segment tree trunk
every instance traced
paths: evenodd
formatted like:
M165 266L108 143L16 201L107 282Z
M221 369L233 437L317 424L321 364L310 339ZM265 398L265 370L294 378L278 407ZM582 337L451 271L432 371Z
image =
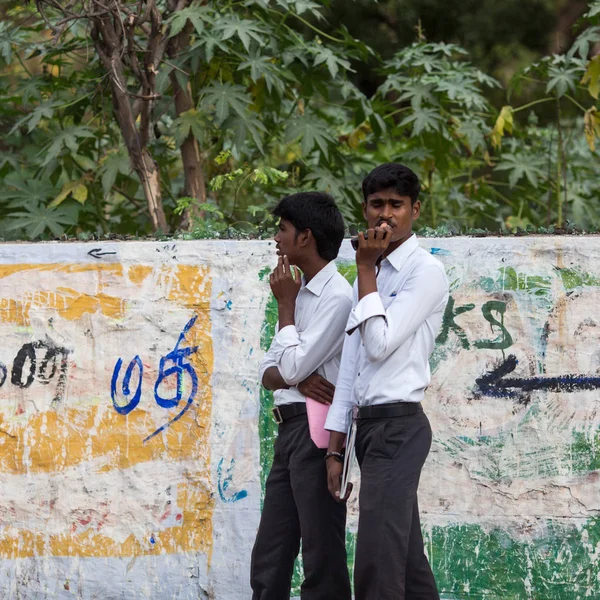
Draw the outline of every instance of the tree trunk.
M198 142L191 131L180 148L184 172L184 194L189 197L196 198L200 204L206 202L206 189L202 163L202 159ZM180 115L194 108L194 104L190 82L183 87L180 82L174 69L169 76L173 87L176 115ZM189 45L189 37L190 23L176 36L171 41L168 51L171 56L176 56ZM189 209L185 211L180 226L184 229L189 229L192 224L192 215L200 218L204 216L204 212L193 206L190 213Z
M549 51L556 54L565 51L571 43L573 38L573 26L579 18L583 15L587 8L587 2L583 0L567 0L557 12L556 24L551 39Z
M98 53L108 73L111 86L113 106L118 123L133 166L141 182L147 202L151 220L154 231L160 230L166 234L169 230L163 208L160 187L160 175L158 167L142 139L137 129L130 98L126 88L126 81L119 46L115 43L103 45L98 29L103 25L107 28L110 24L107 19L104 24L93 26L91 33ZM150 102L148 98L143 102Z

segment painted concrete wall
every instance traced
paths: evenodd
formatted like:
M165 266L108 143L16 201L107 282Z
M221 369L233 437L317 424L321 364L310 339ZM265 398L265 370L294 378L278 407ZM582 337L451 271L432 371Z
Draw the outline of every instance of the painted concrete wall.
M221 600L248 599L249 561L275 429L269 415L270 396L257 383L258 363L272 336L277 313L266 280L274 261L273 245L267 242L166 242L0 245L0 598L215 598ZM451 283L451 298L432 360L433 380L424 403L434 430L434 444L422 478L420 500L427 548L443 597L466 599L555 599L600 598L600 345L600 238L512 238L420 240L445 264ZM346 241L338 265L351 281L354 276L351 249ZM352 562L357 506L354 498L350 503L348 545Z

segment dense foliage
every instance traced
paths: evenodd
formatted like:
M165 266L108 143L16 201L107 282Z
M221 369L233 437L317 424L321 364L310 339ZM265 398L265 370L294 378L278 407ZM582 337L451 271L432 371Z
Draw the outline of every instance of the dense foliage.
M143 2L82 0L65 3L43 0L34 5L7 2L0 28L0 237L5 239L116 234L138 235L184 229L197 236L214 236L234 230L260 236L272 226L269 210L281 195L300 189L323 189L335 194L350 225L360 222L360 181L371 165L397 159L413 167L423 180L423 225L441 231L491 230L557 226L592 229L599 218L600 58L600 1L594 1L576 24L566 51L545 56L519 70L506 85L473 65L466 50L457 44L429 41L423 28L417 27L414 41L382 56L342 28L322 19L327 7L311 0L259 0L233 1L147 0ZM368 97L359 87L357 71L367 63L376 75Z

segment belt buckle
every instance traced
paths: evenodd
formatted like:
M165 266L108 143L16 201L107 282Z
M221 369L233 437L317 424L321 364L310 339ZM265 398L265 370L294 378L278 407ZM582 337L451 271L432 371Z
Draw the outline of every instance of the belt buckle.
M276 423L280 425L283 421L283 420L279 406L275 406L272 410L273 415Z

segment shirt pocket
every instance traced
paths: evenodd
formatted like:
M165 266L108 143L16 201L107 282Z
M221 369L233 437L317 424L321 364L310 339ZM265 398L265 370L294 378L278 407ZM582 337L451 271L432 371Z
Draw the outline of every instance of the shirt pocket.
M396 298L396 294L394 293L391 295L385 295L381 298L383 306L387 310L388 308Z

